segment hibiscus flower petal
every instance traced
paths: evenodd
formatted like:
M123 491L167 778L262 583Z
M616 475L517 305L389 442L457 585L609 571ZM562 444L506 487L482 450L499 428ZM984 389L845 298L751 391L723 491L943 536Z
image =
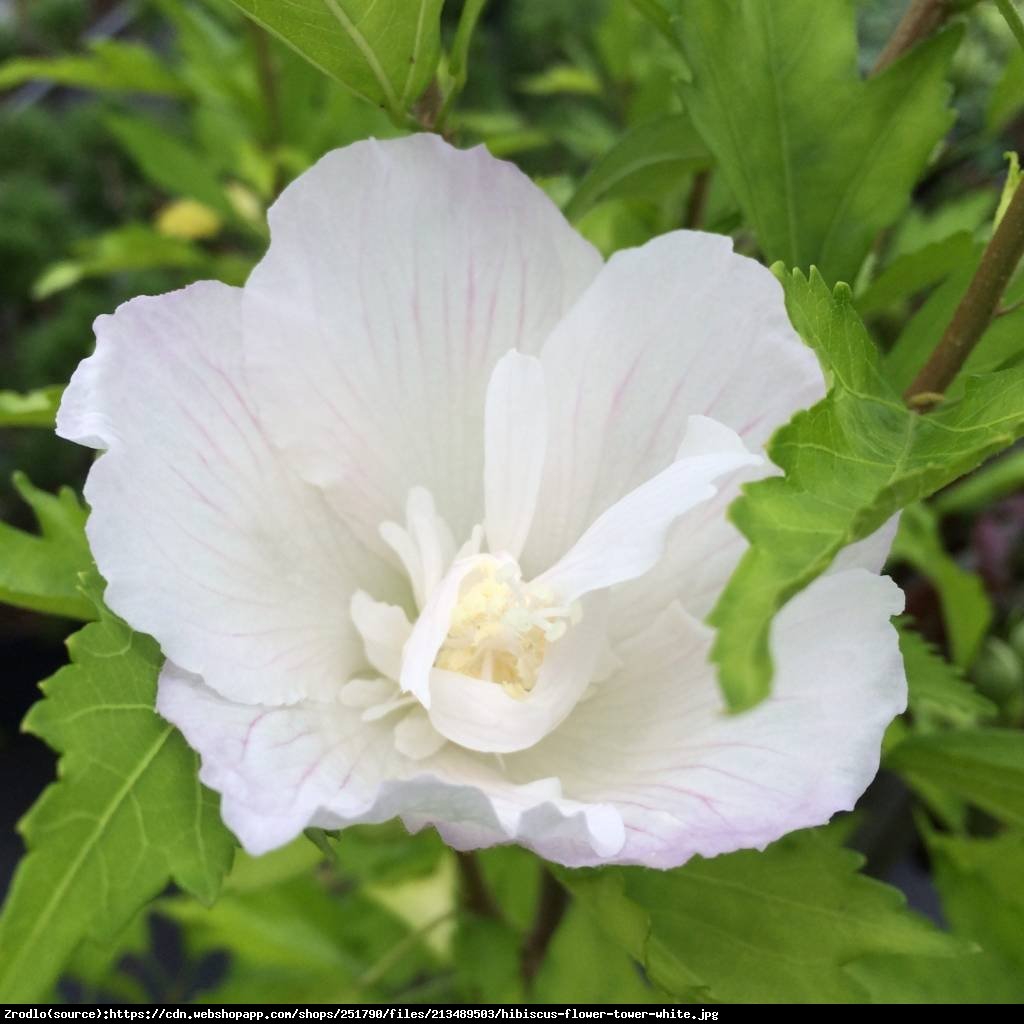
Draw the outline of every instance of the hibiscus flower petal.
M518 560L533 520L543 469L547 435L547 412L543 370L538 359L510 351L499 361L489 381L485 412L485 531L490 552L505 553Z
M550 586L562 602L571 603L586 593L639 577L655 566L664 551L669 529L682 514L718 493L712 482L742 467L760 464L761 458L747 451L739 437L731 430L703 416L692 416L689 421L686 434L676 460L668 467L616 502L591 525L576 544L551 568L539 576L537 582Z
M372 583L375 595L401 594L400 580L380 559L366 551L319 492L298 478L268 439L246 390L241 370L240 291L206 281L163 297L135 299L96 322L97 350L77 368L57 416L60 436L107 450L92 467L84 492L92 509L87 528L92 552L107 583L106 602L135 628L154 635L168 656L222 693L245 702L294 701L310 695L333 699L346 679L366 663L362 643L349 618L349 598L360 582Z
M412 831L435 825L448 844L464 850L517 841L571 866L616 854L626 839L621 815L607 803L585 804L564 797L557 779L534 780L521 786L507 780L494 760L449 745L424 760L407 760L394 747L391 729L380 722L369 725L343 705L308 702L288 707L252 707L226 700L169 661L160 675L158 711L179 728L202 759L201 780L221 795L221 814L248 852L258 855L289 842L310 825L333 829L361 823L379 823L399 816ZM421 744L414 753L427 753Z
M760 453L773 430L824 394L824 381L815 357L794 332L785 310L781 286L764 266L734 253L728 237L678 230L614 255L546 342L541 353L549 404L547 459L538 505L544 509L543 528L533 529L522 560L526 573L542 572L572 546L599 514L671 463L690 415L704 415L735 430L749 450ZM689 610L705 614L743 551L743 540L723 515L740 482L771 471L766 467L736 474L713 500L687 514L677 524L661 566L630 589L654 596L643 617L675 598L684 599Z
M739 848L762 847L792 830L823 824L836 812L850 809L878 770L881 739L888 722L906 706L906 686L897 637L889 617L902 611L903 596L890 579L856 569L820 578L782 611L773 628L772 647L777 672L772 696L752 711L731 717L725 711L707 655L713 633L676 606L618 651L624 665L556 731L534 748L505 758L510 778L521 783L536 777L559 776L567 795L582 802L603 800L618 808L626 823L627 841L615 861L667 868L681 864L693 855L712 856Z
M363 524L368 544L378 544L378 523L397 518L411 485L427 486L457 537L465 537L482 512L484 400L488 379L499 358L511 349L533 353L601 267L597 251L572 230L552 202L513 165L493 159L483 148L460 152L431 134L395 140L360 142L329 154L288 187L270 211L271 245L245 288L247 366L260 410L274 439L290 452L309 481L329 488L334 499Z

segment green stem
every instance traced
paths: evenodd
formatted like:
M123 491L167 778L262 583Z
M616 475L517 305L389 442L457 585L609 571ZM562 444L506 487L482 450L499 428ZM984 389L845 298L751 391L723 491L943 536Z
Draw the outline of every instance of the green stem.
M996 3L1004 19L1007 23L1019 46L1024 50L1024 22L1011 0L996 0Z
M487 0L465 0L453 41L449 62L449 72L451 79L447 94L434 121L433 129L442 134L448 117L455 101L462 92L468 77L468 62L469 50L476 27Z
M882 72L906 53L918 42L934 33L953 12L953 5L947 0L911 0L910 5L883 49L871 71L872 76Z
M927 362L903 396L911 406L919 409L932 406L952 382L996 314L1002 296L1024 252L1024 189L1019 184L1001 220L983 253L977 270L941 339Z

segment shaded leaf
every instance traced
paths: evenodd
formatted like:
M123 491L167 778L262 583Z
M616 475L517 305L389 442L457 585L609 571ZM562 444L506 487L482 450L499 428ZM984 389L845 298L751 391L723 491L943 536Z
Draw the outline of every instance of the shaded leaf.
M42 685L46 698L31 709L24 727L60 752L59 780L49 786L19 825L29 851L18 866L0 918L0 1002L29 1002L44 996L83 939L102 942L122 931L140 907L173 881L204 903L212 902L233 855L234 841L221 822L215 797L198 782L198 759L178 733L153 710L161 656L155 643L103 610L101 621L91 624L68 640L71 663Z
M934 512L926 504L918 503L904 509L890 555L891 560L907 562L933 583L941 600L945 629L954 662L963 669L968 668L974 660L993 620L994 611L980 576L964 569L947 552L940 535L938 521Z
M34 487L24 474L16 473L13 478L15 487L21 497L32 509L40 528L39 534L30 534L0 521L0 602L35 611L85 620L95 618L95 605L82 594L79 585L79 576L93 565L84 529L87 512L75 493L65 486L56 496Z
M137 44L108 40L91 42L90 53L46 58L17 57L0 65L0 91L27 81L41 79L64 85L99 90L146 93L170 96L186 95L187 91L178 75L163 64L150 48Z
M900 627L900 647L904 660L908 684L910 709L918 721L927 725L938 722L959 727L974 725L981 721L995 717L998 709L966 680L959 669L942 658L920 634L910 628Z
M843 969L849 961L872 954L947 956L960 952L960 945L908 910L902 893L856 872L863 858L810 831L791 835L762 851L743 851L707 860L696 858L676 871L660 872L633 869L565 872L562 876L587 910L598 919L606 934L644 962L650 978L664 990L680 998L695 1000L707 998L728 1002L863 1002L864 993Z
M708 167L710 156L688 118L683 113L665 116L637 126L626 133L585 175L565 210L566 216L575 221L595 204L606 199L636 196L657 198L673 186L680 186L690 173Z
M24 393L9 391L0 391L0 428L9 427L30 427L53 428L57 409L64 389L64 385L56 385Z
M926 787L938 787L975 805L1010 824L1024 827L1024 732L999 728L977 728L948 732L911 735L889 752L885 760L886 767L903 775L910 783Z

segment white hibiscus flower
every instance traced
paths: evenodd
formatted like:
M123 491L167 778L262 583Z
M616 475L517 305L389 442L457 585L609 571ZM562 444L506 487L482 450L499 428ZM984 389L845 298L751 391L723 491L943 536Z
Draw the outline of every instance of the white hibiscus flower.
M859 546L783 611L774 626L775 693L751 713L726 715L708 656L706 616L745 546L724 513L740 482L771 471L762 449L773 430L824 392L817 361L791 330L776 279L717 235L677 231L603 261L515 167L422 135L391 142L364 142L330 154L288 188L270 213L271 247L243 290L205 282L172 294L134 300L97 322L98 350L78 368L59 411L59 434L105 451L88 476L89 536L112 609L159 641L166 655L157 707L202 755L202 780L221 794L223 818L252 853L282 845L310 824L330 829L399 817L412 830L432 825L458 850L514 841L562 864L637 863L660 867L768 841L849 808L876 772L883 729L905 704L905 683L891 616L902 608L900 592L878 572L888 537Z

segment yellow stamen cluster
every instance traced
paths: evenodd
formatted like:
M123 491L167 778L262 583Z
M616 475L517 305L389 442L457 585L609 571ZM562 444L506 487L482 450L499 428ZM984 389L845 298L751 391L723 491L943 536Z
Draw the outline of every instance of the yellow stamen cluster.
M549 589L533 584L523 584L515 565L486 564L472 573L463 584L462 592L452 615L449 632L435 662L437 667L501 685L509 695L524 700L536 683L549 643L562 637L575 611L557 606Z

